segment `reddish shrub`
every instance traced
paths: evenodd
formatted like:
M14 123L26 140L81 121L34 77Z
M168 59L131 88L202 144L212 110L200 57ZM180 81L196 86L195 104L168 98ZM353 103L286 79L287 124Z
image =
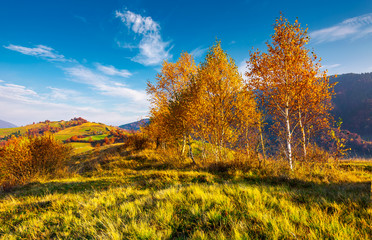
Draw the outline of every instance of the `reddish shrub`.
M72 151L72 148L58 141L51 135L42 135L44 136L32 137L21 137L12 139L4 146L0 148L0 186L4 187L27 183L28 182L33 180L35 176L41 176L50 175L62 168L66 160L70 155Z

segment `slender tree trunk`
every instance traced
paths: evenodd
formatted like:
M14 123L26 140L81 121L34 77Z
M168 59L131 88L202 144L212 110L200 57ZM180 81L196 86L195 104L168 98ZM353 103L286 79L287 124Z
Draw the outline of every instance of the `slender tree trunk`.
M304 160L306 161L307 156L306 141L306 137L304 127L302 123L302 120L301 111L299 111L299 124L301 129L302 135L302 140L303 150Z
M206 150L205 141L203 138L202 143L202 155L203 159L206 159Z
M186 134L183 134L183 140L181 154L183 156L185 152L186 146Z
M195 162L193 154L191 145L190 136L188 138L187 144L188 142L189 149L189 153L190 157L195 165L197 163Z
M292 154L291 143L291 133L289 117L289 109L287 106L285 109L286 128L287 151L287 156L291 171L292 170L293 170Z
M246 147L246 149L248 157L252 156L251 155L250 148L248 141L249 140L247 140ZM246 135L246 139L249 139L248 138Z
M156 151L159 147L160 145L160 141L158 136L156 139Z
M264 164L265 166L266 159L265 146L263 138L262 128L262 124L260 121L259 125L260 139L261 141L262 151L264 159Z

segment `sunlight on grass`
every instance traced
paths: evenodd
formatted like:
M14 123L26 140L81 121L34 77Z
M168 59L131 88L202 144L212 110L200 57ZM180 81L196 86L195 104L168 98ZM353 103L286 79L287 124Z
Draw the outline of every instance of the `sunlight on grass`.
M371 237L372 208L370 202L371 185L367 180L370 173L368 169L372 162L352 163L343 162L338 172L332 168L319 168L317 174L309 176L306 172L306 168L298 169L298 175L288 178L258 176L253 172L237 170L230 170L222 174L188 167L186 160L181 170L167 164L168 159L151 150L128 153L121 143L76 155L74 162L77 172L63 178L50 180L41 178L27 185L18 187L11 191L0 196L0 239L49 239L53 238L72 239L256 239L367 239ZM350 177L344 179L330 176L322 177L330 171ZM358 177L360 172L367 172L363 178Z
M90 143L85 143L75 142L71 142L73 143L68 143L68 145L72 146L74 150L74 153L77 154L86 152L92 150L93 148Z

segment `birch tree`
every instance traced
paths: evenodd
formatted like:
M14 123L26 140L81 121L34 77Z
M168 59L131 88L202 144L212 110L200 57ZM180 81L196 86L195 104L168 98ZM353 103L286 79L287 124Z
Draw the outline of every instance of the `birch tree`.
M205 140L213 146L216 160L222 160L226 148L231 148L235 147L239 136L246 125L251 125L257 121L256 103L251 92L246 90L243 80L234 61L221 47L221 43L218 42L210 48L208 53L198 72L194 83L197 95L194 106L194 112L197 117L194 130L198 137Z
M330 117L329 112L331 108L330 101L332 94L332 90L325 72L320 72L320 64L317 60L317 56L304 47L310 41L307 33L307 29L303 29L297 19L292 25L281 15L276 21L274 28L275 32L272 36L271 43L267 42L267 53L258 51L250 52L250 60L247 62L249 71L245 74L249 79L250 88L255 91L258 98L263 105L274 122L274 127L280 139L284 140L285 152L290 168L293 169L293 136L296 130L300 129L302 137L303 154L306 156L306 130L310 131L311 126L325 128Z
M157 76L155 85L148 82L147 91L150 97L151 107L150 106L151 131L156 137L157 141L173 141L182 138L183 140L182 152L184 152L187 135L190 135L190 121L186 117L184 104L187 104L183 101L181 105L181 97L182 93L190 84L190 78L197 73L197 67L191 55L186 52L181 54L181 55L177 62L173 63L164 61L161 71Z

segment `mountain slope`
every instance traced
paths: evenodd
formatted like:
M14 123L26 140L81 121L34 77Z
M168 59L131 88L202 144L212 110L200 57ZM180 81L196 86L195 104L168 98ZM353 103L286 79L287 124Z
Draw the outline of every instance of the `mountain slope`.
M372 73L354 74L352 73L348 74L344 74L340 75L336 78L332 77L331 82L339 82L335 87L335 92L336 94L333 99L334 107L333 113L336 120L340 117L342 118L343 122L342 128L358 134L364 139L368 140L372 140Z
M17 126L11 123L6 121L0 120L0 128L13 128L17 127Z
M145 126L149 124L149 119L144 119L134 122L126 124L119 126L119 128L120 128L131 131L131 130L136 131L138 131L139 130L141 126Z

